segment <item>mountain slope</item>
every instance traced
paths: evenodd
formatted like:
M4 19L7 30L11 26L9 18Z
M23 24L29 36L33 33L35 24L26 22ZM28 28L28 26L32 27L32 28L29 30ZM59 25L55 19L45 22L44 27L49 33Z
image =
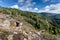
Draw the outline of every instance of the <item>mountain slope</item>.
M18 37L20 38L23 37L21 40L23 40L23 38L25 38L29 40L31 39L31 40L39 40L40 39L40 40L57 40L57 38L55 36L52 36L52 35L60 35L60 29L59 26L57 26L57 23L55 22L55 19L53 18L54 15L53 16L47 16L47 15L50 15L50 14L47 14L46 16L42 16L45 15L46 15L41 13L41 14L33 13L33 12L26 12L26 11L17 10L17 9L11 9L11 8L0 8L0 14L5 14L5 15L9 15L10 16L5 18L5 16L4 17L3 19L6 21L6 20L8 20L8 24L7 25L10 23L11 23L10 28L8 26L6 27L4 26L6 30L8 28L9 33L10 33L9 35L11 36L10 34L12 33L14 37L14 40L15 40L16 37L16 40L18 40ZM18 25L20 23L22 24L23 23L23 25L19 27L17 27L15 26L16 23ZM2 30L4 34L4 30ZM19 37L18 35L20 35ZM16 36L18 36L17 38ZM32 39L33 37L34 39ZM10 19L10 22L9 22ZM4 29L3 27L2 28ZM11 25L13 25L11 26ZM16 33L16 32L18 32ZM15 35L17 35L15 36ZM20 36L22 36L20 37ZM44 36L46 36L44 37ZM29 39L29 38L31 38ZM52 14L51 15L52 15ZM3 15L2 16L3 16ZM52 18L51 18L52 17ZM4 23L5 23L5 22ZM17 22L17 23L16 22ZM22 28L21 27L22 27ZM21 29L20 28L21 28ZM14 33L15 33L15 34ZM48 38L49 37L49 38ZM53 38L52 37L53 37ZM55 38L56 38L56 39ZM20 40L20 39L19 40Z

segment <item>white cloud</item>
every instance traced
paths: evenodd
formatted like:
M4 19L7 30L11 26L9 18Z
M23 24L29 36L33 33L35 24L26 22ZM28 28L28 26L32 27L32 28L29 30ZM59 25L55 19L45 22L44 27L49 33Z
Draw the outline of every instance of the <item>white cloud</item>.
M45 12L56 13L60 13L60 3L58 4L53 4L46 6L43 10L39 10L39 12Z
M24 8L20 7L20 10L27 11L31 11L33 9L31 8Z
M37 8L33 8L35 9L31 8L24 8L20 7L21 10L25 11L36 12L40 9Z
M58 4L53 4L45 6L42 10L37 8L32 9L34 8L27 8L27 11L35 12L40 13L38 12L43 12L54 13L60 13L60 3Z
M36 11L40 9L36 8L34 8L35 11L36 9Z
M23 2L22 3L24 3L24 5L20 7L20 6L17 5L19 4L11 6L11 8L15 8L25 11L33 11L32 6L33 6L37 3L33 2L31 1L33 0L25 0L27 1ZM22 4L21 3L21 2L18 2L18 3ZM34 9L37 10L37 9L38 8ZM17 0L20 1L22 0Z
M49 1L51 0L42 0L44 3Z
M25 1L23 0L18 0L18 2L22 3L23 2Z
M35 5L36 3L37 2L32 2L32 0L18 0L18 3L21 4L21 1L23 6L20 8L22 8L26 9Z
M49 11L50 7L48 6L47 5L44 9L45 11Z
M28 7L32 5L32 4L25 5L21 7L17 6L19 5L14 5L10 7L13 8L19 9L25 11L37 12L39 13L40 12L44 12L55 13L60 13L60 3L58 4L53 4L45 6L41 11L41 9L35 8L33 9L32 7Z
M38 8L34 8L34 10L32 7L31 12L38 12L40 10Z
M11 8L15 8L18 9L20 7L18 5L14 5L12 6L11 7Z
M44 2L42 3L51 2L56 2L58 0L41 0Z
M32 0L26 0L26 2L25 2L23 7L31 7L35 5L36 3L37 2L32 2Z
M24 5L19 8L22 10L28 11L32 10L32 8L30 8L36 4L36 2L32 2L32 0L27 0L23 3ZM20 2L20 4L21 4L21 3Z
M33 10L32 5L33 7L36 3L37 2L32 2L32 0L26 0L26 1L22 7L18 6L18 4L16 5L11 6L11 8L21 9L21 10L34 12L45 12L56 13L60 13L60 3L58 4L53 4L45 6L42 10L37 8L34 8ZM45 0L46 2L50 0ZM20 0L20 1L21 1L22 0Z

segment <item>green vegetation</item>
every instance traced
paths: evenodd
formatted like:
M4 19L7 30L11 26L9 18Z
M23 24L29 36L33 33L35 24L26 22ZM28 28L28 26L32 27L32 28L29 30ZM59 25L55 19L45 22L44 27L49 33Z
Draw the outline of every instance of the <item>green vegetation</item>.
M60 29L58 25L57 24L54 19L50 18L51 17L44 16L40 14L32 12L28 12L15 9L7 8L0 8L0 12L7 14L11 15L9 16L15 18L18 20L21 20L19 19L23 18L23 20L31 24L35 29L40 30L44 30L44 29L50 33L50 34L59 35L60 35ZM59 22L60 22L60 21L59 20Z
M1 36L3 32L0 31L0 34Z

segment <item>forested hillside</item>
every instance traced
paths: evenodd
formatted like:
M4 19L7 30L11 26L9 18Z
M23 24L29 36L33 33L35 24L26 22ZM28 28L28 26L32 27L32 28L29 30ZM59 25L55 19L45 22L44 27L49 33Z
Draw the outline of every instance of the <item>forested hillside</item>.
M3 13L8 14L12 17L18 19L19 21L20 17L23 17L24 20L27 22L30 23L31 25L33 25L34 28L38 30L45 30L51 33L56 35L58 34L60 35L60 27L59 27L59 24L60 24L60 19L58 20L58 17L56 18L56 17L53 17L53 16L50 17L50 16L43 16L44 15L44 13L43 14L42 13L40 14L40 13L34 13L34 12L26 12L26 11L17 10L17 9L11 9L11 8L0 8L0 12L3 12ZM51 14L52 16L53 14ZM55 15L54 16L55 16ZM57 16L57 15L56 15ZM59 16L60 16L60 15ZM54 18L55 18L55 19ZM58 21L57 21L58 20Z
M42 31L43 34L45 32L47 34L48 33L48 34L51 34L50 37L51 35L60 36L60 15L59 14L49 14L49 13L35 13L35 12L27 12L27 11L22 11L17 9L12 9L12 8L2 8L2 7L0 7L0 13L6 14L9 15L11 17L9 18L10 21L10 18L13 18L14 20L18 20L20 22L21 21L21 22L24 22L25 24L23 26L26 26L26 29L29 29L29 27L31 27L33 29L37 31ZM27 23L25 23L26 21ZM13 25L13 23L11 25ZM47 35L45 35L46 37ZM30 26L28 27L28 26ZM32 30L30 29L30 30ZM47 15L48 15L48 16ZM26 25L27 25L27 26ZM29 31L29 30L28 30ZM48 39L47 40L48 40ZM52 40L52 39L51 40Z

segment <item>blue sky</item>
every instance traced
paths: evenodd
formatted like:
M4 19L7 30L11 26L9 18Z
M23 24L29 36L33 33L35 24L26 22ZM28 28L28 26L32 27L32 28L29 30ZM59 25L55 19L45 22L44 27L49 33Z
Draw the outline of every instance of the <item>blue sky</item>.
M19 9L25 11L38 12L45 12L56 13L60 13L60 0L0 0L0 6L4 7L13 8Z

